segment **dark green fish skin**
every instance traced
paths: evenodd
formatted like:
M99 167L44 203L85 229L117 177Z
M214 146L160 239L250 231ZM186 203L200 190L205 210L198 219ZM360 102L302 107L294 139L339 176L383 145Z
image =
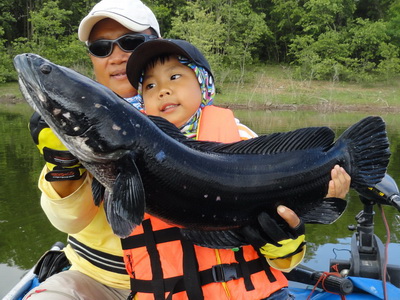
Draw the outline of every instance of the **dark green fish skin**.
M145 116L124 100L105 87L67 68L56 65L34 54L22 54L15 57L14 64L18 72L21 89L27 101L44 119L70 150L94 176L98 182L94 189L94 197L97 202L104 198L107 217L115 233L123 237L129 235L132 229L141 222L144 211L183 227L189 232L209 232L211 236L222 231L228 231L253 223L260 212L265 211L276 218L276 206L283 204L291 208L307 223L329 224L339 218L346 206L346 201L338 199L323 199L327 192L331 169L336 164L343 166L352 178L351 187L356 189L376 184L384 177L390 155L384 120L379 117L367 117L349 128L334 142L334 132L326 127L304 128L289 132L272 134L241 142L230 144L194 141L183 136L175 126L161 118ZM209 241L203 244L214 246L218 243L212 236Z

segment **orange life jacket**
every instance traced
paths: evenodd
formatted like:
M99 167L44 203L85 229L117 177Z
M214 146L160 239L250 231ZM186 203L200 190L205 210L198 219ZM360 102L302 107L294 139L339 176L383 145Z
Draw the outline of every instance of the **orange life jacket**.
M236 251L224 249L218 250L197 246L184 239L178 227L168 224L158 218L145 214L144 220L141 225L135 228L130 237L121 240L126 268L131 278L131 284L132 296L137 294L137 299L172 299L176 300L199 299L262 299L288 285L287 279L281 272L270 267L263 256L258 254L252 246L245 246ZM234 142L241 139L231 110L211 106L207 106L202 113L199 126L198 139L212 141Z

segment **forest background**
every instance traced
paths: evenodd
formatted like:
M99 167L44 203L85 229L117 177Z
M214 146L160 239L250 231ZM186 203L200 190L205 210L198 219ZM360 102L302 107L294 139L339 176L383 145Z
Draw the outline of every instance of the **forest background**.
M268 84L263 78L267 69L269 76L276 72L287 75L290 69L290 78L301 82L320 81L356 83L368 84L380 82L393 85L393 80L398 81L400 70L400 0L211 0L143 0L153 10L160 24L162 36L166 38L178 38L185 39L194 44L204 53L209 60L217 81L217 92L222 93L223 88L233 90L230 84L235 83L236 94L243 89L244 82L253 80L253 89L245 92L248 99L258 86ZM91 64L84 44L78 40L77 29L81 20L97 1L83 0L2 0L0 4L0 83L15 82L17 78L11 59L17 54L28 52L36 53L54 62L72 68L92 78Z

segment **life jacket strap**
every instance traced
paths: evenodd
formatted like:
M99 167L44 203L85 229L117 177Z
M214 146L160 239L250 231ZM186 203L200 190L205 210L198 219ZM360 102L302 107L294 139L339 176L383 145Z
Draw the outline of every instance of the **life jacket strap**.
M145 246L148 252L150 257L153 279L149 280L130 278L132 294L141 293L149 293L154 294L155 299L165 299L165 294L168 293L167 300L172 299L173 294L186 291L189 299L204 299L203 292L201 287L211 283L219 283L237 279L243 278L246 290L254 290L254 286L251 281L251 274L264 271L271 283L277 281L265 259L261 254L257 259L246 261L243 254L243 249L239 249L235 254L236 263L215 265L208 269L201 271L198 270L198 264L193 243L185 239L181 234L179 228L176 227L153 231L150 219L147 219L142 222L144 233L126 238L121 240L123 249L125 250L137 248ZM181 240L183 255L183 275L167 278L163 278L163 274L160 257L156 244L174 241Z
M225 264L215 265L210 269L198 271L201 287L211 283L226 282L243 277L242 268L239 263L234 263L230 264ZM185 284L183 276L172 277L164 279L164 286L166 291L169 292L178 293L186 290ZM265 258L260 258L262 257L246 262L250 275L262 271L264 271L270 275L269 278L273 281L277 281L269 268L265 269L263 266L263 259L265 262ZM131 278L131 290L140 293L153 293L152 280L143 280ZM188 274L184 275L188 277ZM202 299L201 297L196 299Z
M180 229L176 227L164 229L158 230L153 232L154 239L157 244L179 240L181 239ZM122 239L121 240L123 250L127 250L132 249L143 247L145 246L145 233L139 234ZM150 221L148 219L143 221L144 222Z
M147 251L149 255L153 277L151 281L152 288L154 295L155 300L165 300L165 293L166 289L165 288L162 268L160 256L157 248L153 233L152 225L149 219L142 221L144 233L145 243Z
M235 253L235 259L238 261L244 280L245 287L247 291L250 291L255 289L254 286L251 281L250 276L250 271L248 266L245 261L242 248L240 248L238 252L237 250Z
M189 241L182 237L181 241L183 252L183 272L184 276L183 277L184 285L186 288L186 292L189 299L204 299L203 292L201 286L201 279L198 270L199 270L198 261L197 261L194 247L193 243Z

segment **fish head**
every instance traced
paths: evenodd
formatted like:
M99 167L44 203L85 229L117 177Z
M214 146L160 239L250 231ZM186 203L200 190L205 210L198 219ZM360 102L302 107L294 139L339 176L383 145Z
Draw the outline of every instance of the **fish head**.
M125 126L124 122L131 120L134 115L140 117L141 113L123 99L106 87L83 75L70 69L53 63L35 54L26 53L18 55L14 58L14 65L18 73L20 89L26 100L43 118L69 150L81 160L87 160L118 159L131 149L134 141L130 139L133 135L126 132L123 128L134 129L136 126Z
M67 135L76 136L88 130L91 125L83 113L88 108L85 100L89 95L89 87L82 88L82 80L78 80L81 74L73 74L72 70L58 66L47 60L35 54L21 54L14 57L14 64L18 73L18 80L23 93L29 103L45 118L47 123L51 118L55 124L59 124L58 129ZM74 88L78 81L80 85Z

